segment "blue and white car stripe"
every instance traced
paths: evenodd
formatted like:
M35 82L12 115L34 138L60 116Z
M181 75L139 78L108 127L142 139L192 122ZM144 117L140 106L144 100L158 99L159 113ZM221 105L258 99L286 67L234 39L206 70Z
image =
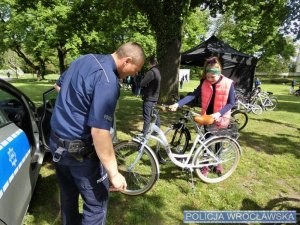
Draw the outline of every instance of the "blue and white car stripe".
M24 132L20 129L19 129L0 143L0 200L6 191L23 164L30 153L30 146L27 137Z

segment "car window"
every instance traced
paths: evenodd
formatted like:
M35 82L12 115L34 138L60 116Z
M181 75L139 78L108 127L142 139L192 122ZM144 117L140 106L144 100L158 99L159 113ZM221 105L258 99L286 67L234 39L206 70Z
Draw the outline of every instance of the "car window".
M9 123L10 122L5 113L0 109L0 127L1 127Z
M0 107L1 115L0 113L1 119L1 124L4 123L4 124L10 121L15 123L17 126L21 127L22 125L22 121L25 113L23 104L17 98L2 90L0 90Z

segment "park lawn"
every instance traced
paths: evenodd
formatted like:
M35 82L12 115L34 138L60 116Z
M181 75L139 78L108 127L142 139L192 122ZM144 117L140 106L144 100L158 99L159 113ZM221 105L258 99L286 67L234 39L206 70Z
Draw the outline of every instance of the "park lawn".
M281 84L270 84L264 83L261 89L265 91L271 91L278 97L279 103L275 110L258 115L249 114L249 123L241 133L239 142L243 150L241 160L234 174L226 180L217 184L206 184L194 176L194 189L190 176L180 169L171 164L161 165L160 179L148 193L142 196L134 197L129 197L119 193L111 193L108 211L107 224L154 224L183 224L183 210L257 210L280 209L295 209L300 212L300 124L300 98L288 94L289 86ZM55 172L51 163L51 158L48 154L45 160L37 186L28 212L25 221L25 225L33 225L60 224L59 205L59 191L56 181ZM119 140L127 140L141 130L143 122L142 118L141 99L132 95L129 90L122 90L117 113L117 132ZM42 81L23 84L19 81L13 83L34 99L37 104L41 102L38 95L53 85L53 82ZM172 123L180 116L180 112L174 113L161 112L162 128ZM182 94L192 91L200 81L192 81L183 85Z

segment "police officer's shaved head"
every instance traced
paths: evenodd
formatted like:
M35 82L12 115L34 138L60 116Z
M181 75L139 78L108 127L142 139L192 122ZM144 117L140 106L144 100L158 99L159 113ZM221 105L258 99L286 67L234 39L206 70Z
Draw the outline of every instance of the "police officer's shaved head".
M131 57L134 63L138 63L146 61L145 60L145 56L143 48L137 43L135 42L129 42L122 45L116 50L116 54L117 54L119 58L130 57Z

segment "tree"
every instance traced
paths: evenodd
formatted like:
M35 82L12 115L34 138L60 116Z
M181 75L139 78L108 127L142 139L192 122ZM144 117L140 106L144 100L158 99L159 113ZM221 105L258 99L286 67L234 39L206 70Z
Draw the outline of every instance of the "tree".
M281 37L275 37L283 20L289 12L286 1L270 0L271 1L259 0L253 4L253 0L236 1L232 0L222 1L215 0L211 1L198 0L162 0L164 1L150 0L142 1L136 0L132 0L138 9L145 13L154 32L157 43L157 53L162 74L162 86L161 97L163 102L170 100L171 94L178 94L178 69L180 61L180 52L182 41L182 34L184 22L192 9L199 7L202 9L209 9L211 17L230 11L234 17L230 18L237 24L236 28L231 34L222 34L225 39L232 40L228 43L235 42L239 50L251 53L263 52L267 49L273 51L272 45L278 47L285 40Z
M295 39L298 40L300 39L300 10L299 12L300 4L300 0L289 0L287 7L289 12L286 16L285 20L284 21L282 31L285 33L294 35Z
M282 2L280 4L276 1L270 1L267 3L263 1L253 6L252 1L247 2L249 3L244 2L243 6L245 7L244 14L234 14L233 11L237 11L241 6L237 4L233 6L223 15L218 19L216 32L219 37L235 48L246 53L256 55L259 59L257 69L259 71L263 71L267 69L269 72L276 71L276 72L280 71L284 72L288 71L288 66L290 59L295 53L295 47L293 41L280 32L282 22L283 22L287 13L286 3ZM273 21L268 27L266 21ZM270 9L272 13L268 12L266 9Z
M167 0L163 1L149 0L141 1L137 0L133 0L133 2L137 7L140 10L147 16L149 23L154 32L156 43L156 51L162 76L162 81L160 99L164 102L169 100L172 93L178 94L178 70L180 62L180 51L181 47L183 23L188 14L190 7L190 0Z
M181 51L183 52L199 44L200 41L204 41L206 35L209 30L210 25L209 16L209 11L207 10L200 10L200 7L194 8L196 9L191 10L189 14L185 20L183 26L182 42Z
M12 49L33 68L38 68L43 74L48 63L58 64L61 72L65 70L67 64L80 54L95 52L110 53L116 49L121 43L131 40L142 42L147 54L152 55L155 51L158 58L162 75L162 85L161 98L163 102L167 102L172 94L178 94L178 70L180 62L180 51L192 46L203 37L208 28L208 14L214 16L230 12L227 16L228 21L232 22L232 29L229 33L225 30L217 33L222 39L242 51L249 53L259 53L263 55L277 54L280 50L280 44L287 44L286 40L277 34L279 27L289 11L286 0L257 0L254 5L252 0L237 1L233 0L213 0L209 1L203 0L120 0L52 0L48 1L42 0L3 0L0 4L0 49ZM55 54L58 60L53 60Z
M110 53L125 41L130 40L143 41L145 49L151 53L155 52L154 44L155 42L151 30L147 24L147 19L140 13L130 14L126 14L119 2L115 0L91 0L85 1L77 0L73 1L65 0L54 0L50 1L34 0L23 0L9 1L5 0L4 5L0 4L0 12L6 20L1 20L0 27L0 43L2 41L0 48L4 51L8 49L14 50L34 71L39 70L42 75L46 72L46 64L52 63L59 66L60 74L64 71L69 62L81 54L102 52L103 53ZM53 60L53 55L57 55L57 60Z

